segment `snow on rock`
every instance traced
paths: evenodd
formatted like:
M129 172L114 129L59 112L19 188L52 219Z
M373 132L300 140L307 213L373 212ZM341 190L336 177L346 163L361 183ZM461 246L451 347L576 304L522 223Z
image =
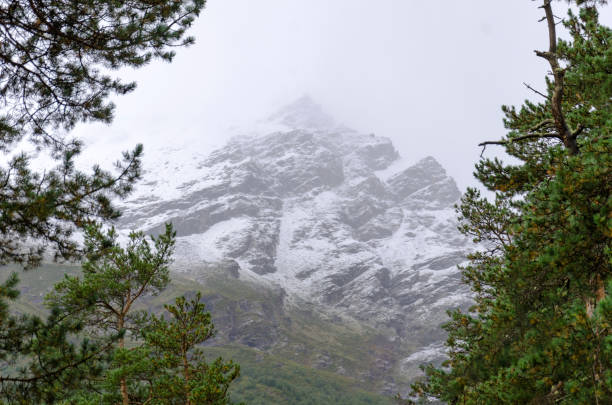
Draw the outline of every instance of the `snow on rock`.
M231 263L238 276L283 288L287 294L317 304L331 312L341 313L360 321L394 330L400 338L413 339L425 345L442 338L442 332L429 333L446 319L447 308L469 305L468 295L455 266L464 261L470 244L457 230L453 206L461 196L454 181L432 156L412 164L402 160L389 139L356 132L338 125L308 98L303 98L272 115L269 127L278 128L272 132L237 137L206 157L187 150L160 152L157 164L146 168L145 179L134 196L125 203L122 227L158 232L166 221L172 221L178 233L176 260L184 272L200 263Z

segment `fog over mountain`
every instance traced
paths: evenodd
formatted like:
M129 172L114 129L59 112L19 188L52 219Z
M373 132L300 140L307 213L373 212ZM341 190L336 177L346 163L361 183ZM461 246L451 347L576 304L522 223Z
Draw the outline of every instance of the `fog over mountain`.
M304 93L309 94L337 119L357 130L389 137L404 157L413 161L428 155L434 156L453 176L461 190L477 184L472 175L473 167L481 152L478 142L500 139L505 133L500 105L519 105L524 99L539 100L539 96L525 87L523 82L541 91L546 88L543 75L549 68L547 62L534 55L533 49L548 49L546 24L537 22L542 15L537 3L529 1L504 1L474 0L469 3L395 0L308 0L210 0L191 31L197 40L193 47L178 50L173 63L153 63L144 69L121 71L121 77L139 83L134 93L116 99L116 117L112 125L80 125L76 133L86 141L85 153L93 153L92 163L108 155L108 166L125 150L140 142L144 144L146 156L162 144L198 144L201 150L220 146L227 141L227 126L255 121ZM612 7L603 7L601 18L609 26L612 21ZM555 6L559 17L565 16L566 2L556 1ZM500 148L489 147L484 156L502 155ZM558 25L559 35L566 36L565 29Z
M236 283L276 292L272 307L255 307L242 298L243 320L227 309L219 313L212 312L221 330L220 341L241 344L271 352L293 344L283 324L295 310L310 308L329 322L376 330L388 349L383 362L373 356L369 374L364 369L362 378L373 383L383 383L383 374L415 376L419 362L439 360L443 334L438 326L446 320L446 309L469 305L466 287L462 286L456 265L464 260L471 244L457 232L454 205L461 195L454 181L433 157L424 157L414 165L404 162L389 139L370 134L362 134L340 125L308 97L303 97L272 115L245 135L236 137L208 156L200 155L197 150L161 150L145 169L144 181L123 207L122 228L157 232L168 220L174 224L178 235L175 272L205 284L210 277L225 277ZM333 352L330 359L318 365L335 370L346 370L342 359L333 359ZM391 379L380 390L390 393L400 388ZM303 327L296 318L290 328ZM321 354L311 347L314 358Z

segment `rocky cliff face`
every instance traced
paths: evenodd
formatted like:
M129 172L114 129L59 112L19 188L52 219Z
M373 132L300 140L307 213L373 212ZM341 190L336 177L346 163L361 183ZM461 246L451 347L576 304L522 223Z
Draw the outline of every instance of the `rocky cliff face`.
M453 206L461 195L454 181L434 158L428 156L412 165L405 165L389 139L356 132L339 126L309 99L301 99L271 117L270 129L259 134L234 138L224 147L205 157L186 151L167 151L163 159L149 165L146 182L125 206L122 226L155 232L167 221L173 222L178 234L176 270L194 278L200 277L206 268L214 268L236 279L281 292L272 312L308 303L324 313L384 331L390 342L405 342L411 355L394 365L409 373L421 362L439 358L438 346L443 337L437 326L446 319L447 308L468 305L467 291L460 283L456 265L464 260L469 244L457 231ZM283 340L276 332L253 345L268 349ZM236 329L234 324L233 335L244 333Z

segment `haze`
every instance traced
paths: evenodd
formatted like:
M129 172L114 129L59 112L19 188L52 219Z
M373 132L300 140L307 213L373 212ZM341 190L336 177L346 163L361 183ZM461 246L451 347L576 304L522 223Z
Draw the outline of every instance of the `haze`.
M501 104L520 104L525 98L536 99L536 95L523 86L523 81L542 90L548 65L533 54L533 49L547 49L546 27L538 21L542 14L537 2L526 0L471 0L467 1L359 0L209 0L207 7L192 31L197 45L179 51L172 65L158 62L137 71L120 72L123 77L138 81L135 93L117 99L116 119L111 126L91 125L78 127L77 132L90 145L88 153L115 159L121 151L141 141L147 151L166 145L209 151L225 142L235 126L245 127L304 94L309 95L339 121L357 130L391 138L403 157L415 161L429 154L438 159L463 189L476 183L471 174L481 150L477 145L481 140L495 140L504 135L500 109ZM612 21L612 15L608 6L602 18L609 26ZM560 16L564 2L555 4Z

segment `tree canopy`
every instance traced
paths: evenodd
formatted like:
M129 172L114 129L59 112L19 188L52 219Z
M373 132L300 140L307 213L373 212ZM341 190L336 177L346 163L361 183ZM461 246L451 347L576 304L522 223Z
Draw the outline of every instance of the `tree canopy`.
M125 197L140 176L141 145L118 160L114 174L95 166L90 174L75 169L74 161L82 148L81 140L70 138L69 132L78 122L91 121L111 122L114 106L108 99L113 94L125 94L135 89L135 83L124 83L110 74L121 67L141 67L153 59L172 60L174 47L192 44L193 38L184 35L205 4L205 0L140 0L122 1L90 0L80 1L14 0L0 4L0 142L0 150L13 156L0 170L0 263L19 262L33 266L39 263L46 249L51 246L57 256L67 260L78 255L78 247L70 238L75 228L81 228L92 220L116 218L119 214L110 202L111 196ZM19 152L17 142L25 138L52 152L58 164L42 173L31 170L30 156Z
M109 75L111 71L126 66L139 67L157 57L169 61L174 57L173 47L191 44L194 39L184 35L205 4L205 0L132 0L122 1L96 0L64 1L38 0L27 1L13 0L0 4L0 93L5 104L0 120L0 137L4 150L14 141L28 135L35 141L64 150L66 144L57 129L70 130L79 122L91 120L111 122L114 105L107 99L110 94L124 94L135 89L135 82L125 83Z
M536 94L540 101L526 101L520 108L503 107L508 134L504 140L483 142L480 146L499 145L520 163L508 164L498 159L483 158L476 166L475 177L496 196L493 201L483 198L478 190L469 188L458 208L462 231L480 245L480 250L469 256L470 262L462 270L465 281L472 287L476 303L470 312L454 311L450 322L444 326L449 334L447 345L449 359L440 367L426 366L426 378L413 386L413 395L425 398L437 398L452 404L542 404L565 403L604 404L612 401L612 271L612 106L612 31L598 22L598 7L605 2L578 1L578 12L570 12L561 24L570 34L570 40L558 40L556 30L559 23L550 0L543 0L541 6L549 35L549 50L534 52L547 61L551 70L546 79L546 91Z
M98 356L88 363L104 366L97 370L84 370L79 379L59 395L51 389L45 399L59 397L76 404L183 404L187 405L206 404L224 405L230 403L228 390L230 383L239 376L239 367L231 362L225 362L220 358L208 364L198 346L214 336L214 326L198 292L191 301L179 296L174 305L165 305L164 308L170 319L137 309L143 297L155 295L164 290L170 281L169 268L175 241L175 233L168 224L164 234L149 238L141 232L132 232L125 247L119 244L117 233L112 228L106 232L97 227L89 227L85 242L87 254L82 276L66 276L47 297L47 305L82 325L93 346L100 348ZM38 362L31 362L37 368Z
M94 166L89 172L76 169L75 160L83 148L82 141L70 136L70 131L80 122L94 121L111 122L114 106L110 100L111 95L123 95L135 89L135 83L124 83L113 73L123 67L141 67L154 59L172 60L174 47L189 45L194 40L185 34L205 5L205 0L28 0L11 0L0 3L0 149L7 158L0 166L0 265L18 263L29 269L38 265L48 253L56 259L71 260L82 258L84 251L73 236L76 231L83 232L98 222L116 219L120 214L111 199L125 197L141 175L142 146L138 145L119 159L113 172ZM36 316L9 313L9 302L17 297L18 275L13 273L0 286L0 360L6 365L0 378L0 392L9 403L33 403L49 400L85 375L101 373L100 364L96 361L108 347L95 344L81 335L85 324L54 307L46 320ZM24 151L22 141L33 143L39 151L49 152L55 165L40 172L32 168L32 156Z

